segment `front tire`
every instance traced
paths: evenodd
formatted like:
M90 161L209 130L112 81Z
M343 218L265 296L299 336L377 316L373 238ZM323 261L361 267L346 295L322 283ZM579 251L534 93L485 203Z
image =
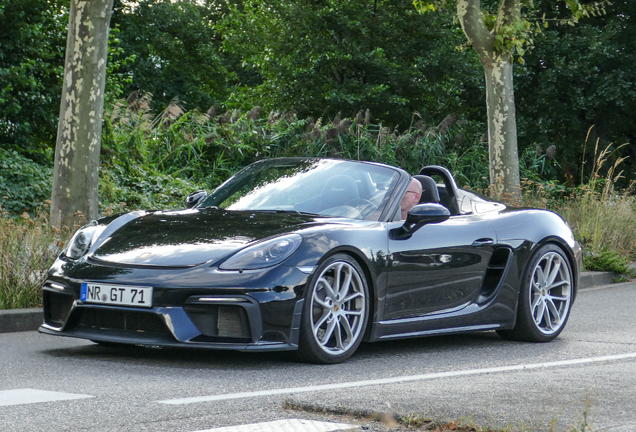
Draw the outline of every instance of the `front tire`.
M335 254L324 261L316 270L307 288L301 326L298 356L301 360L313 363L326 364L339 363L347 359L355 352L362 340L367 323L369 312L369 293L367 281L360 266L351 256L344 254Z
M506 339L534 342L548 342L556 338L563 330L568 320L573 298L572 272L570 263L561 248L553 244L546 244L538 249L529 260L521 286L516 326L511 330L501 330L497 332Z

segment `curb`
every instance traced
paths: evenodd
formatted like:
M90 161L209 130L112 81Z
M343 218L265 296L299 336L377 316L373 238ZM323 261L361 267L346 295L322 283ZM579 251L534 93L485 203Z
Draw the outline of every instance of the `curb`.
M613 284L615 275L613 272L609 272L587 271L580 274L578 289L582 289L594 287L596 286Z
M25 331L31 331L36 330L43 322L43 308L34 308L32 309L22 309L0 310L0 333L18 332Z
M39 326L43 323L43 308L34 308L32 309L22 309L0 310L0 333L18 332L25 331L32 331L37 330ZM582 272L579 281L579 289L584 289L604 285L610 285L614 283L614 273L610 272Z

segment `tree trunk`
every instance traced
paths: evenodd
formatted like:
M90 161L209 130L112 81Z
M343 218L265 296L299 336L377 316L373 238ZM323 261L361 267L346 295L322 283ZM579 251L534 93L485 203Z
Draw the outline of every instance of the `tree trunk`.
M109 26L114 0L71 0L70 7L63 88L56 145L50 221L52 226L60 227L64 226L73 227L73 224L96 218L98 214L99 158L100 151Z
M512 56L510 52L500 52L495 49L495 35L498 29L518 19L520 12L519 0L501 0L495 28L491 31L486 28L483 14L480 8L480 0L457 0L457 11L459 20L469 42L478 53L485 71L490 169L490 195L495 199L520 204L521 200L517 143L516 120L512 68Z
M490 171L490 194L494 199L501 200L515 204L519 204L521 199L519 176L519 162L517 148L517 136L511 55L498 57L491 62L484 64L486 88Z

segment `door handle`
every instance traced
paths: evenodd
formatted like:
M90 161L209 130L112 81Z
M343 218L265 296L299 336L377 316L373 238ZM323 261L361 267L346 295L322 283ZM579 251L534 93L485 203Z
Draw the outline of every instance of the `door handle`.
M484 246L488 245L492 245L494 242L494 240L490 238L482 238L474 241L471 246L476 247Z

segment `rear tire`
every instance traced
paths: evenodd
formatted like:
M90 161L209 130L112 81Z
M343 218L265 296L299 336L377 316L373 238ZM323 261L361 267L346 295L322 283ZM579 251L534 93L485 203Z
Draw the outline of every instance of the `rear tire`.
M359 265L351 256L344 254L335 254L324 261L316 270L307 288L301 324L299 347L297 357L302 361L321 364L335 364L346 360L352 355L361 343L366 328L369 312L369 293L368 286L364 273Z
M569 260L561 248L553 244L547 244L542 246L534 253L529 261L521 283L516 325L512 330L497 330L498 334L505 339L532 342L549 342L556 338L563 330L569 317L573 297L572 272Z

